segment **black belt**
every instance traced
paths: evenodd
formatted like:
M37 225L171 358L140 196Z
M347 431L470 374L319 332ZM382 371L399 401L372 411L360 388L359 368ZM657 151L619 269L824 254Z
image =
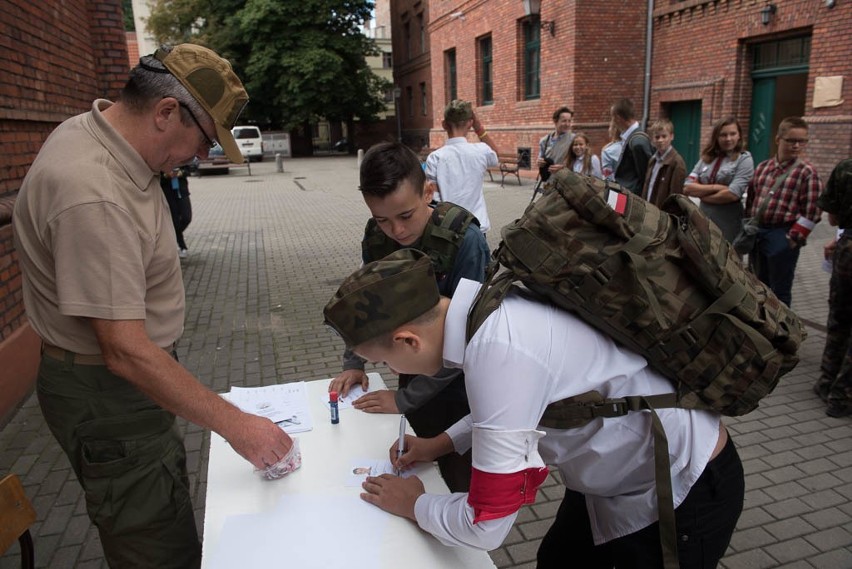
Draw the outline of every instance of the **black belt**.
M106 365L102 354L78 354L50 344L43 342L41 349L42 354L60 361L66 361L67 358L70 358L72 364L79 365ZM174 343L162 349L171 355L174 352L176 344Z

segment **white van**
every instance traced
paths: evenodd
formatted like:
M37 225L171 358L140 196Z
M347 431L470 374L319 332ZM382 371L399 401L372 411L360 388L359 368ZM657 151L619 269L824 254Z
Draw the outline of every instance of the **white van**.
M254 126L236 126L232 129L232 133L241 152L249 161L262 161L263 157L263 145L261 133L258 127Z

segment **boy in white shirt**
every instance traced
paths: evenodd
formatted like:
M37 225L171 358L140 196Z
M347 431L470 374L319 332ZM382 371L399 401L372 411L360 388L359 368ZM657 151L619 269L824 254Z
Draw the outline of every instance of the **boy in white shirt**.
M565 311L518 293L510 293L467 342L466 319L481 284L462 279L452 299L439 296L428 260L420 251L407 249L367 265L346 279L324 310L325 320L361 357L382 362L400 373L433 373L444 366L464 368L471 414L437 436L428 439L406 436L404 455L391 459L399 469L447 453L474 450L470 492L447 495L427 494L417 477L403 479L391 476L368 477L361 497L387 511L411 519L442 542L490 550L499 546L510 530L521 505L532 503L550 465L557 467L567 488L565 501L538 552L538 568L565 567L565 550L591 567L662 567L650 413L632 412L616 419L595 419L578 429L545 428L539 423L548 404L595 390L605 397L674 392L672 383L648 367L646 361ZM661 408L657 413L668 438L671 480L676 515L678 556L682 568L713 567L725 552L743 505L744 485L741 461L716 412Z

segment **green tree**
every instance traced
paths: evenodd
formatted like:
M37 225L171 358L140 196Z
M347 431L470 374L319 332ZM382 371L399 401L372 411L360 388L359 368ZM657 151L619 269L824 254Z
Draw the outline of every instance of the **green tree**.
M123 19L124 31L135 31L135 27L134 16L132 6L132 0L122 0Z
M373 2L365 0L157 0L147 24L150 31L161 42L191 41L207 45L229 59L244 83L251 99L245 116L256 121L289 129L301 124L316 122L319 118L350 123L356 118L369 121L384 109L383 94L391 85L373 73L366 63L366 56L378 54L375 43L363 33L361 26L370 18Z

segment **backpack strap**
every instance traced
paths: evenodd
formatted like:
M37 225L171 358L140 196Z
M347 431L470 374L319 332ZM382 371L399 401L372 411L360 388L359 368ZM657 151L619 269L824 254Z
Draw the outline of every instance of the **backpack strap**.
M480 223L473 214L461 207L451 203L443 202L432 208L430 221L426 226L424 233L416 247L422 250L430 256L436 272L436 276L440 277L450 272L454 264L456 256L469 226L473 223L478 227ZM372 218L367 222L362 243L362 258L378 260L401 248L399 244L384 233L378 226L377 222Z
M469 310L466 328L466 342L469 342L484 322L497 308L510 291L514 288L515 277L511 272L507 271L497 275L500 266L498 262L492 262L486 272L484 281ZM492 255L495 259L498 251L503 247L502 243Z
M454 265L455 259L468 228L472 223L479 227L479 222L472 213L458 205L447 202L441 202L433 208L430 223L427 224L420 242L420 248L430 256L437 274L441 275L449 273Z
M581 427L597 418L609 418L623 416L632 411L649 411L651 415L651 427L654 443L654 461L658 516L664 569L678 569L677 537L667 436L655 409L680 407L677 393L672 393L644 396L630 396L606 399L597 391L592 391L554 402L548 405L539 423L543 426L556 429L567 429Z

